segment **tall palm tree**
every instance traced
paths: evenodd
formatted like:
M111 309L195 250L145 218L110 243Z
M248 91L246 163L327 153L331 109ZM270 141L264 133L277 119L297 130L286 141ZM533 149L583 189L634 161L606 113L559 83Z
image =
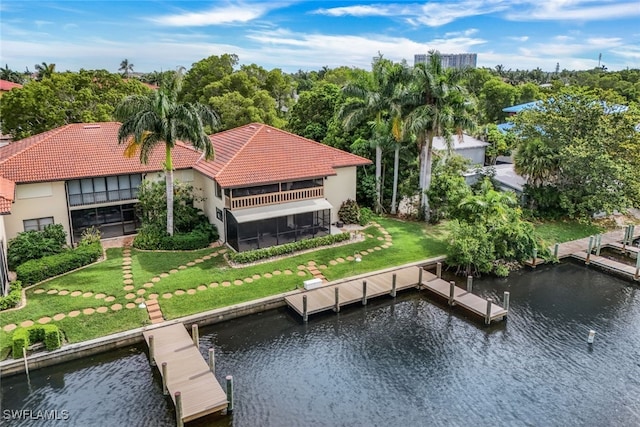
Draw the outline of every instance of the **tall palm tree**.
M408 89L407 100L410 105L410 111L406 117L406 129L414 134L420 155L419 160L420 167L419 184L421 195L421 206L426 219L429 220L429 207L427 193L431 183L432 153L433 138L437 136L443 137L449 145L454 134L462 138L462 130L473 126L471 113L472 105L466 98L466 92L460 83L465 75L465 70L451 68L447 69L442 68L440 54L436 51L431 51L429 61L425 63L419 63L414 67L412 83Z
M35 65L35 69L37 73L36 80L40 81L45 78L51 78L54 73L55 73L55 68L56 64L52 63L53 64L48 64L45 62L40 63L42 64L37 64Z
M115 118L122 122L118 135L119 143L127 143L125 155L131 157L139 151L140 161L146 165L150 153L160 144L164 144L166 156L164 166L165 171L167 202L167 233L173 236L173 169L171 151L178 141L187 142L197 149L202 150L205 158L211 160L214 156L214 150L210 140L205 130L205 126L216 127L219 123L219 116L208 107L198 103L179 103L178 98L181 88L184 68L176 71L172 79L164 84L156 91L148 95L133 95L126 98L118 105L115 111Z
M125 77L129 78L131 73L133 72L133 70L134 64L130 63L126 57L122 62L121 60L119 71L121 71Z

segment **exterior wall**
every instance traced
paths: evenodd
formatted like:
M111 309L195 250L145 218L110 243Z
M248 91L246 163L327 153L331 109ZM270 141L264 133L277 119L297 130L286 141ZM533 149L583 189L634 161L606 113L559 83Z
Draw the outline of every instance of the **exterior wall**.
M194 171L194 188L201 189L200 195L206 199L204 201L196 206L201 208L207 216L210 223L214 224L217 228L220 236L220 240L224 242L226 241L224 220L224 195L220 198L216 197L215 192L216 185L214 180L207 177L196 171ZM218 208L220 210L222 219L218 219L216 213Z
M338 221L338 211L343 202L348 199L356 200L356 187L357 183L356 174L356 166L351 167L337 168L336 167L337 175L327 177L324 184L324 193L327 200L333 207L331 214L331 223Z
M61 181L51 182L31 184L16 184L16 199L11 209L11 214L5 217L5 223L7 238L11 239L24 230L23 220L47 217L53 217L55 224L62 224L67 235L67 243L70 244L70 223L67 206L65 183Z

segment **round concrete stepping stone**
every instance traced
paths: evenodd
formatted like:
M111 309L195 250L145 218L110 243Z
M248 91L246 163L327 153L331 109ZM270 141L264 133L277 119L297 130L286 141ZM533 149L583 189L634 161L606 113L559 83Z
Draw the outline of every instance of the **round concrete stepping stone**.
M380 232L383 234L388 235L389 233L386 229L382 228L381 227Z
M219 285L219 283L215 282L211 282L213 283L210 283L209 287L214 288L218 287Z
M238 286L243 284L243 281L238 279L235 279L233 283Z
M231 282L229 281L224 281L220 284L224 287L229 287L231 284Z
M384 239L384 237L380 236L379 237L378 235L377 240L383 241Z
M223 254L227 252L227 249L222 249L218 250L219 255L220 254Z
M72 297L76 297L82 295L82 292L80 291L75 291L71 292L70 296Z
M327 269L327 266L323 264L322 264L318 266L318 269L323 270Z
M369 252L365 250L365 251L360 252L361 257L362 256L365 256L369 254Z
M169 276L169 274L168 273L164 273L164 272L160 274L159 277L161 278L165 278Z
M151 294L149 294L148 297L149 300L157 300L159 296L159 294L153 293Z
M291 270L287 269L286 271L285 269L283 273L286 275L291 275L294 273ZM304 275L304 272L305 271L301 270L297 272L299 273L297 274L303 273Z
M168 272L171 274L179 273L178 272L178 270L176 269L172 269Z
M62 296L70 294L69 293L69 291L67 290L62 290L58 292L58 295L62 295Z
M263 276L265 278L270 278L274 276L270 273L264 273Z
M132 279L133 277L133 275L129 273L125 274L123 274L123 279Z
M338 262L334 260L331 260L330 259L329 264L334 266L338 264Z
M366 252L370 253L374 252L374 249L370 248L366 250L368 251Z
M354 257L352 256L347 256L346 259L348 261L353 261L354 259Z
M151 282L156 283L162 280L161 279L160 277L153 277L151 280Z
M177 290L173 293L177 296L181 296L185 294L185 291L183 290Z
M142 295L146 293L146 290L144 289L140 289L135 293L138 295Z
M102 314L106 313L108 310L108 308L103 306L96 308L96 312Z
M186 265L190 267L193 266L197 265L196 264L195 262L188 262Z
M138 298L134 300L135 305L136 304L140 304L144 302L146 300L143 298Z
M17 325L13 324L8 324L3 327L3 330L6 332L10 332L16 329L17 327Z
M306 266L302 265L298 265L297 268L299 270L305 270L306 268Z
M244 281L246 283L252 283L253 281L253 279L251 278L245 278Z
M80 315L80 311L76 310L72 311L67 315L72 318L79 316L77 315Z
M210 255L206 255L202 257L203 260L207 260L211 259L212 256Z
M107 302L111 302L115 300L115 297L113 296L110 296L106 297L104 301Z
M136 304L134 303L127 303L125 306L125 308L130 309L132 309L136 307Z
M130 300L135 298L136 296L136 295L132 293L129 293L125 295L125 299Z
M126 291L130 291L134 289L135 287L132 285L127 285L123 287L123 290Z
M123 284L128 285L130 285L134 283L135 282L131 279L125 279L124 281L123 279Z
M252 276L253 280L257 280L261 278L262 277L258 274L255 274Z
M95 299L102 299L106 297L106 294L102 293L99 293L94 296Z
M170 293L166 293L161 296L165 299L169 299L172 298L173 295Z
M387 245L389 246L393 246L393 243L392 242L388 242Z
M40 294L45 292L45 290L43 289L36 289L34 292L34 294Z
M205 261L201 258L197 259L196 260L195 258L194 263L198 264L199 263L201 263Z
M51 289L46 292L49 295L57 294L58 292L59 291L55 289Z
M271 273L275 276L283 274L282 273L281 271L277 270L276 270Z
M180 270L188 269L187 268L187 266L182 265L177 268Z
M143 287L146 288L152 288L154 286L153 283L148 282L148 283L143 284Z
M306 273L303 271L299 271L297 274L297 275L303 277L301 276L306 276Z
M216 252L211 253L211 257L215 257L219 255L219 252L215 251Z
M82 310L83 314L88 315L90 315L95 313L95 309L91 308L86 308Z
M198 291L203 291L208 289L207 286L203 285L199 285L197 288Z
M85 298L88 298L92 296L93 296L93 292L86 292L82 295L84 299Z
M46 316L39 319L38 318L38 323L41 324L47 324L51 322L51 317L48 317Z
M197 292L197 290L195 289L189 289L185 292L189 295L195 295Z
M109 308L114 311L118 311L122 309L124 307L120 304L118 303L113 305Z
M122 264L124 266L132 265L131 264L131 260L124 260Z
M373 238L374 236L371 234L370 234L365 235L369 238Z
M123 261L130 261L132 260L130 256L130 252L127 254L123 252Z
M307 264L310 266L315 266L316 264L316 262L312 260L311 262L310 260Z
M341 257L339 258L337 258L336 261L338 261L340 263L344 263L345 261L345 259Z
M390 248L389 247L389 245L385 244L384 244L380 247L384 249Z
M377 246L373 248L375 251L380 251L382 248L378 246Z
M30 320L27 320L20 323L21 328L22 327L29 327L34 325L34 322Z
M54 315L53 318L54 321L59 321L65 318L67 316L63 313L61 313Z

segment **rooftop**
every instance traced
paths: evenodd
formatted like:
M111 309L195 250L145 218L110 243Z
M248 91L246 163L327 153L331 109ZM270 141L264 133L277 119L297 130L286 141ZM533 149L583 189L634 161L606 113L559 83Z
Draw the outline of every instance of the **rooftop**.
M485 147L490 145L489 143L482 141L471 136L463 133L462 141L458 136L453 136L451 140L452 148L454 150L458 150L476 148ZM442 151L447 149L447 146L443 137L434 137L433 142L433 149L435 150Z

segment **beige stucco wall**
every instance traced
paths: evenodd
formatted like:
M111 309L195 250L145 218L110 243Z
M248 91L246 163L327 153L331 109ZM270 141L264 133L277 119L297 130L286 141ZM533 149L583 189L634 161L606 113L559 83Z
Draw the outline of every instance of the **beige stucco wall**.
M333 207L331 214L331 223L338 221L338 211L341 205L345 200L350 199L356 200L356 187L357 183L356 176L356 166L351 167L337 168L337 175L327 177L324 183L324 191L325 197Z
M70 236L69 223L69 218L67 208L65 184L63 181L53 182L30 184L16 184L16 199L11 208L11 214L5 217L5 224L6 236L9 240L14 237L20 232L24 231L23 220L33 219L47 217L53 217L55 224L62 224L67 235ZM69 237L67 237L68 243L70 243Z
M195 188L201 189L201 195L205 200L198 207L202 209L207 216L210 223L214 224L217 228L220 236L220 240L226 241L225 235L224 218L224 196L221 198L216 197L215 190L216 185L214 180L194 170L194 180L193 184ZM219 220L216 215L216 208L220 209L223 213L223 221Z

